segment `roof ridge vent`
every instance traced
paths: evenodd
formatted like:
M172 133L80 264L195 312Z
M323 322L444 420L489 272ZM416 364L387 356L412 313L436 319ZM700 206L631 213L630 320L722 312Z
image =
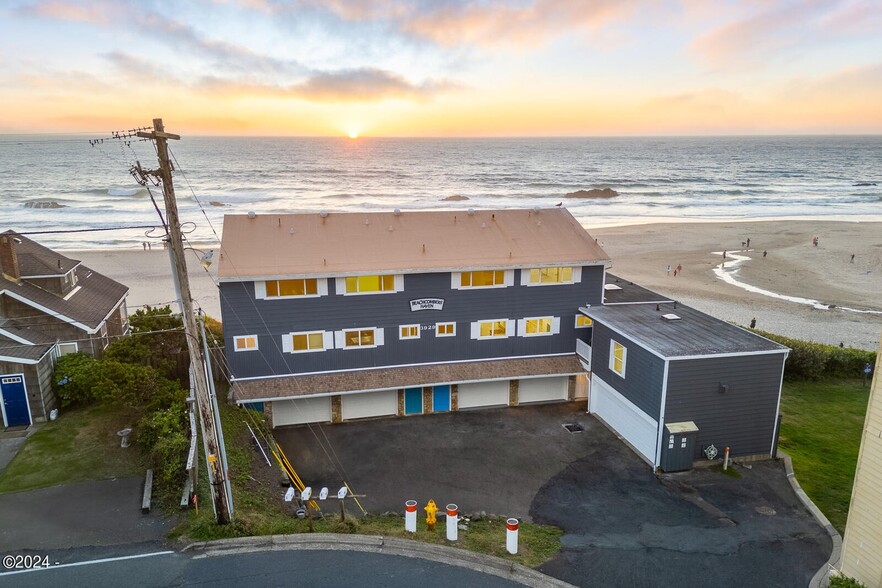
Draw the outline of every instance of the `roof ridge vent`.
M667 313L660 316L665 320L670 321L683 320L681 319L683 318L678 315L671 313Z

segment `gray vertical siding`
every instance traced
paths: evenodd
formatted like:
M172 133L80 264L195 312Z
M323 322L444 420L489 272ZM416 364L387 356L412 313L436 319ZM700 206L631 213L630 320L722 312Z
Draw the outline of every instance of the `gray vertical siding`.
M614 388L626 398L654 419L659 419L661 405L661 398L664 375L664 360L643 348L628 338L611 330L600 322L595 321L593 329L592 354L592 372ZM627 353L624 379L609 368L610 342L612 338L626 347Z
M585 338L591 329L575 329L575 317L580 306L600 303L602 294L603 266L583 267L581 282L577 284L531 287L520 285L520 272L515 269L514 286L479 290L452 290L450 273L409 274L404 276L404 292L357 296L336 295L334 279L328 279L329 295L305 299L255 300L253 282L220 283L221 308L228 359L234 376L238 378L407 364L575 352L576 337ZM385 329L385 345L370 349L336 349L312 353L281 353L282 335L291 332L315 330L333 331L358 327L381 327ZM499 340L471 340L470 322L497 318L518 319L534 316L552 316L561 317L559 335L539 337L510 337ZM423 330L418 340L399 340L398 326L408 324L433 325L437 322L457 322L456 337L435 337L434 330ZM444 298L443 311L410 311L409 300L418 298ZM232 342L233 336L257 334L259 351L234 352Z
M694 421L699 429L694 458L699 459L703 448L713 443L721 453L727 445L734 456L770 453L777 413L778 399L785 354L776 354L678 360L670 361L665 416L665 423ZM728 385L727 393L720 393L720 383Z

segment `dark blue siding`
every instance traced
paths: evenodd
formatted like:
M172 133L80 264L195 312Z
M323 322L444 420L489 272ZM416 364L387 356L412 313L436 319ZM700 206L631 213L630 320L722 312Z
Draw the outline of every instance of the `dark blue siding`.
M255 300L253 282L220 284L221 308L228 359L234 376L238 378L419 363L536 355L575 352L575 337L585 338L591 329L575 329L575 317L580 306L600 303L604 268L600 266L583 267L581 282L577 284L532 287L520 286L520 271L515 271L515 287L475 290L452 290L450 273L413 274L404 276L404 292L357 296L336 295L334 279L328 279L329 295L316 298L273 300ZM333 331L355 327L381 327L385 329L385 345L370 349L336 349L313 353L281 353L283 333L316 330ZM560 316L560 335L540 337L510 337L500 340L471 340L470 322L497 318L518 319L536 316ZM418 340L399 340L398 325L417 324L434 327L436 322L457 322L456 337L435 337L434 330L423 330ZM443 311L410 311L409 300L418 298L444 298ZM259 351L233 352L233 336L257 334L259 339Z
M721 453L728 445L733 455L770 454L776 420L781 377L785 354L771 354L671 361L669 368L665 423L694 421L699 429L694 458L699 459L703 448L713 443ZM721 383L729 387L725 393L720 391Z
M664 375L664 360L641 347L631 340L611 330L596 320L593 327L592 358L592 372L657 421L660 413L662 391ZM627 353L624 379L609 368L610 342L612 338L626 347Z

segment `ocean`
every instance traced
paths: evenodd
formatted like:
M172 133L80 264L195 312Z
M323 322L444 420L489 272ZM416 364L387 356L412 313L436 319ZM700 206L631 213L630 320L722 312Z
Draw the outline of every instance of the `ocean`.
M563 202L586 228L642 223L775 219L882 221L882 136L768 137L427 139L368 138L244 138L186 137L169 143L176 163L175 186L182 218L193 242L211 241L221 232L223 214L388 210L547 207ZM158 166L151 142L107 140L90 145L100 135L0 135L0 230L31 232L160 224L147 190L134 181L128 170L138 160L146 170ZM116 231L34 235L42 244L59 249L136 248L147 239L144 228ZM568 192L605 187L615 189L620 195L607 199L565 198ZM161 207L161 188L151 188ZM450 196L466 196L465 201L443 201Z

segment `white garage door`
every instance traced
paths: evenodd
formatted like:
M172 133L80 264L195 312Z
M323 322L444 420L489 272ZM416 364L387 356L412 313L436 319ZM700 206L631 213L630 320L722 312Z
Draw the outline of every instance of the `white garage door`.
M306 398L295 400L276 401L272 403L273 427L309 423L322 423L331 421L330 397L318 397L316 398Z
M509 401L509 381L502 381L484 382L465 384L460 384L458 388L458 406L460 410L464 409L480 407L501 406L507 406Z
M397 415L397 390L342 395L342 419L346 420L393 415Z
M656 421L595 375L592 375L589 412L596 414L620 435L626 439L637 451L651 463L655 462L655 451L657 439L658 425Z
M523 404L539 402L565 401L567 399L568 383L568 377L533 378L520 380L518 388L518 392L519 404Z

